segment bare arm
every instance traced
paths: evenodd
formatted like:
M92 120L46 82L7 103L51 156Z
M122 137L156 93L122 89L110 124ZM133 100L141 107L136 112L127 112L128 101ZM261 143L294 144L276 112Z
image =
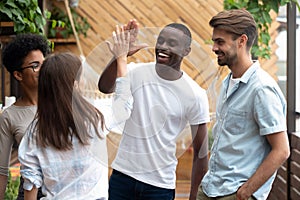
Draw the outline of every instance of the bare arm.
M4 175L0 175L0 199L4 199L6 187L8 179L8 177Z
M24 190L24 200L36 200L37 198L38 189L35 187L33 187L32 190L28 191L30 190Z
M193 138L193 148L194 150L193 161L191 179L191 184L190 195L189 200L196 200L197 191L202 179L207 171L208 167L208 142L207 125L205 124L201 124L199 125L192 125L191 127Z
M108 43L109 48L111 52L112 52L114 56L101 75L98 82L98 87L101 92L106 93L111 93L115 91L116 82L116 78L121 76L125 76L127 72L126 71L127 60L128 48L128 40L126 45L125 40L125 36L127 40L130 35L126 33L125 32L124 27L122 27L116 26L116 30L113 33L113 43L115 44Z
M98 84L98 89L103 93L108 94L114 92L115 88L115 81L117 77L117 62L115 58L114 57L106 67L102 73L99 79Z
M280 132L278 133L271 134L267 136L266 136L268 141L270 144L272 148L272 150L249 180L242 185L237 192L237 200L242 200L247 199L258 189L270 178L273 174L286 160L289 157L290 153L289 143L288 138L286 132Z

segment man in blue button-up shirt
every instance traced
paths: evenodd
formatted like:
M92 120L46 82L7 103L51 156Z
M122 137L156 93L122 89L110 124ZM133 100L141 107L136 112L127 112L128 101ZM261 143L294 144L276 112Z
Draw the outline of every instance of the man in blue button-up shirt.
M265 200L268 196L278 168L282 165L289 155L289 145L286 130L286 103L283 95L274 79L261 68L258 61L254 62L251 57L250 50L257 34L256 24L253 18L249 12L245 10L233 10L229 11L222 11L211 19L209 23L213 28L213 32L212 39L214 43L212 49L217 56L219 66L228 66L231 72L223 82L217 105L216 115L217 120L213 129L214 142L211 151L211 155L209 163L209 169L203 179L198 192L198 200L214 199L219 200L223 199L230 200L245 200L252 199Z

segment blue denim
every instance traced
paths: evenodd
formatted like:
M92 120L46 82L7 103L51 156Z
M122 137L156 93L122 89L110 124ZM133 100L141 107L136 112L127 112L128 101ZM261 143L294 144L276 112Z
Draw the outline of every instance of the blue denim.
M113 172L110 178L109 183L109 200L174 200L175 196L175 189L167 189L158 187L144 183L124 174L116 170L113 170Z

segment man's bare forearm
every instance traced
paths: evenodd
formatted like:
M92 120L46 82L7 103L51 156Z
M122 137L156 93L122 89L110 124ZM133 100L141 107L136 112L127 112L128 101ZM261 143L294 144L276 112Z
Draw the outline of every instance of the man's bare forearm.
M114 57L106 67L102 73L99 79L98 84L98 88L100 91L101 92L107 94L114 92L115 88L115 83L117 76L117 61Z

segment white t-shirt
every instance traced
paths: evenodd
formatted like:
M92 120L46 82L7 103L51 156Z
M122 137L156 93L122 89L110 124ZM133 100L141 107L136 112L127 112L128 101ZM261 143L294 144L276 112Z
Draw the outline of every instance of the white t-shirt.
M164 80L158 76L155 70L155 63L142 63L140 64L131 64L135 67L129 66L128 76L133 99L133 103L130 117L126 122L116 157L112 164L113 168L140 181L163 188L174 189L176 181L176 168L177 164L176 151L176 141L180 134L187 124L195 125L209 122L209 106L206 91L202 88L184 72L180 79L173 81ZM117 83L116 94L118 90L118 81Z

